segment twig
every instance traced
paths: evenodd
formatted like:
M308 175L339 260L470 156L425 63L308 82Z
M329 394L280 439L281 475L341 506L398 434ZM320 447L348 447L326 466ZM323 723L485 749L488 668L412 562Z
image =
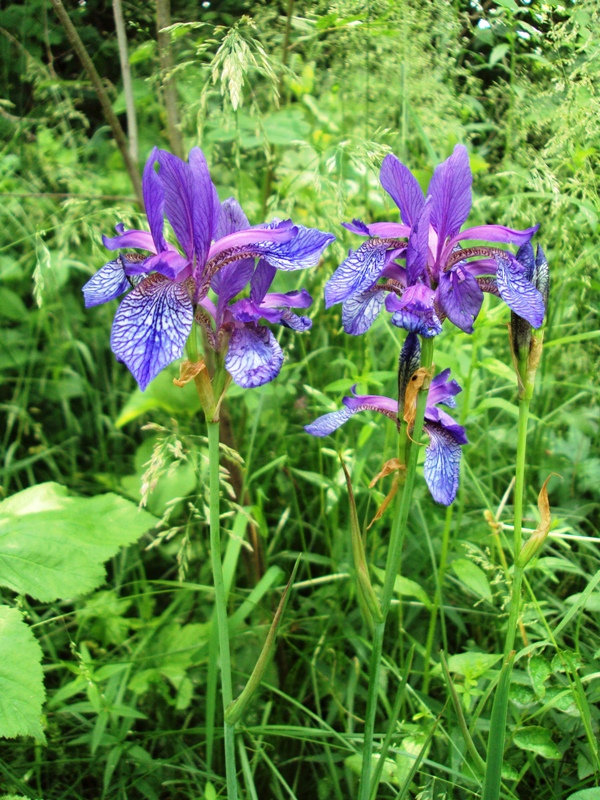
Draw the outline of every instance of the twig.
M123 10L121 0L113 0L113 9L123 83L127 121L127 130L129 142L129 148L132 159L137 166L139 160L137 124L135 105L128 51Z
M140 206L144 208L141 180L136 164L132 160L124 131L113 109L108 95L100 77L61 0L51 0L52 5L59 19L65 30L67 37L83 66L93 86L103 111L104 116L112 131L116 143L122 156Z

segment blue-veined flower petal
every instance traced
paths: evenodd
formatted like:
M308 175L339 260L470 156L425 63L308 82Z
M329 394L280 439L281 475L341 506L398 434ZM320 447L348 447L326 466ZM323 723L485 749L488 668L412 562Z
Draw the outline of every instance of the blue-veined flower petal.
M456 402L453 398L463 390L455 379L449 380L450 370L448 367L432 379L428 393L427 402L428 407L441 403L449 407L456 407Z
M451 504L455 498L458 488L459 482L461 451L461 446L452 433L442 425L434 422L426 422L424 428L429 436L430 440L425 452L424 476L431 494L435 501L447 506Z
M468 270L468 265L464 267L456 266L448 272L441 272L438 290L439 304L452 323L467 333L473 333L473 323L479 313L483 300L483 293L475 278Z
M272 308L308 308L312 303L312 297L306 289L292 290L286 293L267 293L261 302L261 307Z
M304 428L307 433L321 437L332 434L336 430L356 413L356 411L345 406L340 409L321 416Z
M111 334L111 348L118 359L126 364L144 391L148 384L163 368L182 355L185 344L192 327L193 317L192 304L185 284L172 282L160 275L154 274L145 279L123 299L116 313Z
M211 242L217 228L220 217L220 205L216 191L211 179L207 163L203 153L197 146L190 150L188 158L191 177L192 195L192 216L194 249L197 266L197 270L201 271L207 259Z
M525 270L511 254L496 254L496 261L498 265L496 281L500 296L515 313L529 322L535 328L539 328L542 324L545 312L544 300L541 293L530 282L526 276Z
M248 324L241 328L236 328L233 332L229 343L229 347L225 362L225 367L232 377L236 384L244 388L255 388L271 381L278 375L284 360L283 353L279 344L269 329L263 326Z
M189 260L178 252L172 249L168 249L149 257L142 262L129 266L127 263L127 257L125 254L126 268L127 274L138 274L150 272L157 272L172 280L180 282L191 276L192 266Z
M407 335L400 354L398 370L398 391L402 406L404 406L407 387L411 378L420 365L421 349L419 339L416 333L411 332Z
M434 304L435 292L423 284L416 284L407 288L400 299L390 293L386 299L386 309L393 314L391 320L392 324L428 338L438 335L442 330L442 325L435 311Z
M533 285L539 290L543 298L545 307L547 306L549 291L549 266L544 252L541 246L538 245L536 254L535 267L533 272L532 281Z
M163 185L154 167L158 159L158 148L154 147L151 152L144 168L142 182L143 196L146 214L156 251L159 253L168 248L163 234L164 222L164 207L165 201Z
M261 258L258 263L255 271L250 283L250 299L254 302L260 304L267 293L273 281L277 271L276 267L272 266L268 262Z
M348 257L336 270L325 286L325 292L326 308L330 307L368 289L378 280L386 265L390 243L385 240L373 239L363 243L356 251L351 251Z
M194 254L194 223L192 174L188 164L167 151L158 150L157 159L160 166L159 176L164 190L165 204L165 213L185 254L191 259Z
M400 210L403 223L413 226L420 215L425 199L419 183L408 168L394 155L388 154L384 159L381 166L380 179L383 187L392 198Z
M102 267L86 283L82 289L84 296L85 307L92 307L113 300L125 292L130 286L120 257L115 260L109 262Z
M274 243L266 243L261 252L263 258L276 268L286 271L310 268L317 265L325 248L335 240L335 235L320 230L298 225L296 235L288 241L282 244Z
M453 235L446 247L446 252L450 253L453 249L454 245L461 241L469 240L476 241L484 241L517 245L522 245L530 241L539 228L539 224L523 230L512 229L504 226L493 224L489 224L465 229Z
M470 213L472 201L471 191L472 177L467 150L464 145L457 145L450 157L436 167L429 186L428 194L432 199L431 223L438 235L439 240L437 257L441 253L446 237L452 237L458 232Z
M357 336L366 332L371 326L379 314L383 306L386 293L375 286L359 294L355 295L344 301L342 309L342 322L344 330L348 334Z

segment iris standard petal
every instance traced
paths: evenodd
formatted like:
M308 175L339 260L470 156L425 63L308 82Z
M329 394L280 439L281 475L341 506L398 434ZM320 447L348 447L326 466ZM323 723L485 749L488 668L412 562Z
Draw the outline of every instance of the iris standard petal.
M229 347L225 362L225 367L232 377L236 384L244 388L255 388L271 381L277 376L281 368L284 358L281 348L270 330L258 325L247 325L242 328L235 328L229 342Z
M113 300L125 292L130 287L121 258L119 256L117 259L109 262L102 267L86 283L82 288L84 296L84 303L86 308L95 306Z
M164 190L166 216L172 226L178 241L187 256L191 259L194 253L193 196L192 175L189 165L167 151L158 150L157 159L160 166L159 176Z
M163 234L164 222L164 189L161 181L155 169L158 157L158 148L154 147L149 156L143 171L142 182L143 196L146 214L155 248L155 252L159 253L167 248L167 244Z
M501 298L519 316L526 320L535 328L539 328L542 324L545 312L544 300L542 295L527 278L525 270L510 253L496 255L496 261L498 266L496 278L497 287Z
M252 278L254 271L254 258L247 258L233 263L226 266L216 273L211 282L211 287L218 296L219 309L223 311L227 303L242 291Z
M229 197L221 204L218 223L215 235L215 239L220 239L227 235L251 227L243 210L238 202L234 197Z
M431 224L439 236L437 257L441 253L445 239L456 234L469 216L472 202L471 188L472 182L472 177L467 149L464 145L457 145L450 157L436 167L428 189L428 194L432 199Z
M277 271L276 267L272 266L268 262L261 258L258 263L250 283L250 299L255 303L260 304L267 293L273 281Z
M151 380L166 366L181 356L193 323L193 307L185 284L172 282L160 275L154 274L145 279L123 299L116 313L111 334L111 347L118 360L124 362L133 374L143 392Z
M192 220L193 239L197 268L201 272L207 259L212 239L220 217L220 205L204 155L198 147L193 147L190 152L188 158L191 178Z
M406 391L409 382L412 376L419 367L420 363L421 349L419 339L416 333L408 333L404 343L399 357L398 380L398 393L400 400L400 404L403 409L405 401Z
M326 308L330 307L368 289L377 281L386 265L390 248L389 240L371 239L362 244L357 250L351 251L349 255L336 270L325 286L325 294Z
M432 407L438 403L442 403L449 407L456 407L456 402L453 398L463 390L455 379L449 380L450 370L448 367L432 379L428 393L427 402L427 408Z
M439 304L452 323L467 333L473 333L473 323L479 313L483 300L483 293L474 276L467 271L468 267L457 266L449 271L441 272L438 289Z
M342 310L342 322L344 330L347 334L357 336L366 332L372 325L382 309L385 300L386 292L379 290L376 286L371 289L351 297L343 303Z
M440 424L433 422L426 422L424 426L430 440L425 452L424 476L431 494L435 501L447 506L451 504L455 498L458 489L460 468L461 446L452 434Z
M414 225L409 236L406 254L406 267L407 281L409 285L415 284L426 272L429 253L429 231L431 211L431 201L429 197L423 206L419 216Z
M407 288L400 299L390 294L386 299L386 309L393 314L391 320L392 324L428 338L438 335L442 330L442 325L435 311L434 304L435 292L423 284L417 284Z
M392 154L388 154L383 160L380 173L380 180L383 187L400 209L402 222L412 227L419 217L425 198L418 182L409 169Z

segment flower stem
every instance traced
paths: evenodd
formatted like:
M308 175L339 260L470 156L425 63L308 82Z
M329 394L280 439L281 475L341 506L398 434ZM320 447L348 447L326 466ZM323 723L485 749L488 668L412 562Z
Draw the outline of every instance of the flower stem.
M530 399L527 395L519 399L519 411L515 485L514 492L514 532L513 537L514 556L513 578L510 595L510 608L504 650L504 665L500 682L496 690L492 711L493 724L489 736L485 779L482 800L498 800L500 794L501 770L503 762L509 694L510 677L520 606L522 581L524 568L518 561L522 545L522 520L527 437Z
M374 625L372 648L369 670L369 685L367 698L361 779L358 800L369 800L371 792L371 773L374 730L385 626L391 603L394 587L400 564L406 526L411 504L416 472L420 438L422 433L429 381L425 381L418 394L416 411L412 435L413 443L408 454L405 484L398 493L392 531L386 564L384 582L381 598L381 608L383 621ZM433 338L422 339L421 358L421 367L429 370L432 364L434 342ZM400 456L401 462L403 457L401 452Z
M227 615L227 604L221 557L219 484L219 421L207 421L209 452L209 495L210 517L210 546L215 594L215 605L219 644L220 667L222 696L224 713L233 699L231 665ZM224 721L224 737L227 795L228 800L237 800L236 762L235 747L235 726Z

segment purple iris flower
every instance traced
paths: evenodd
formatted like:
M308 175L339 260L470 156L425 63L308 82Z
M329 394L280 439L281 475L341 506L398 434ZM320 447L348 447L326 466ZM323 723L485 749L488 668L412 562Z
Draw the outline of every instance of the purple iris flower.
M114 299L132 287L121 303L115 316L111 337L111 347L117 358L128 366L142 389L166 366L181 356L192 327L196 308L206 297L211 285L221 271L229 267L227 274L240 292L244 286L237 278L238 270L245 274L249 263L253 269L255 259L260 258L276 269L289 270L304 269L317 264L324 249L334 238L331 234L294 225L290 220L251 227L244 216L244 226L226 226L226 217L231 209L223 211L201 150L193 147L187 163L165 151L153 148L143 172L143 194L150 231L125 230L123 225L117 225L117 237L103 237L104 245L110 250L143 250L150 254L122 252L98 271L83 287L86 308ZM163 233L165 215L173 230L182 251L166 241Z
M262 257L255 268L254 259L245 259L226 266L214 276L211 287L217 296L216 304L208 296L198 304L211 318L197 315L197 319L203 325L214 350L226 346L225 367L237 384L244 388L254 388L273 380L280 371L284 357L282 349L270 330L258 322L263 319L272 324L279 324L300 332L310 330L313 321L307 317L294 314L292 308L304 309L310 306L312 298L305 289L284 293L267 293L278 269ZM234 198L230 198L222 204L216 240L248 227L248 223L243 211ZM300 227L297 237L296 247L313 251L316 244L321 247L327 236L326 245L334 238L315 230ZM250 296L230 303L249 282Z
M425 414L424 429L430 438L425 453L424 476L434 500L444 505L451 505L458 490L461 454L461 446L468 442L465 431L451 416L436 405L441 404L451 408L456 406L455 396L462 390L456 381L449 379L450 370L446 369L432 380L428 393ZM355 414L360 411L378 411L393 420L399 429L398 402L386 396L370 395L355 395L355 385L352 389L353 396L343 398L343 408L320 417L304 428L307 432L316 436L330 435ZM405 374L404 387L418 365L419 355L417 334L409 334L401 355L401 365L411 363L414 367Z
M512 310L536 328L542 324L545 309L542 295L532 283L525 268L512 253L500 248L488 246L463 247L461 242L484 241L521 246L527 244L539 226L520 231L497 225L484 225L460 230L469 215L472 203L472 178L467 151L463 145L457 145L452 155L435 168L426 197L410 170L391 154L384 159L380 175L382 185L400 209L402 223L382 222L367 225L357 220L344 226L354 233L370 237L340 265L325 286L326 307L343 302L342 319L345 331L353 335L364 333L372 324L384 305L392 314L393 324L429 338L439 334L445 317L470 334L482 304L484 291L500 296Z

